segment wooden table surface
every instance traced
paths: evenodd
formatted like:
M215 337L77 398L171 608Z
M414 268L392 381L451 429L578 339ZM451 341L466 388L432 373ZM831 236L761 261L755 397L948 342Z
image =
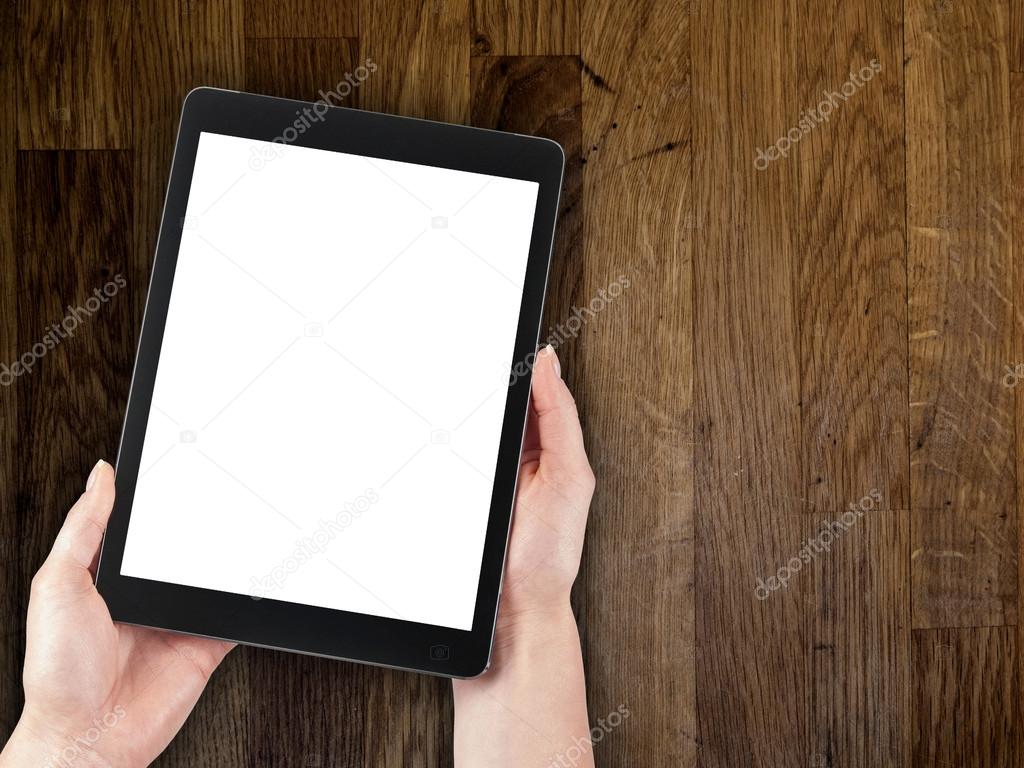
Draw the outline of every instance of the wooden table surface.
M378 68L347 97L351 106L548 136L563 143L568 160L547 316L552 333L614 281L628 280L628 289L562 339L563 368L577 397L598 484L575 598L587 667L590 714L595 721L624 705L631 715L597 745L599 766L1017 766L1024 761L1019 683L1018 515L1024 507L1024 261L1012 246L1024 177L1024 0L642 0L290 0L18 0L0 6L0 362L11 363L93 290L120 273L127 285L29 373L0 388L0 545L4 559L0 595L0 737L12 728L21 706L20 673L29 582L97 456L115 457L180 104L188 89L203 84L314 100L370 58ZM435 766L451 764L452 711L449 685L443 680L252 649L232 653L160 766Z

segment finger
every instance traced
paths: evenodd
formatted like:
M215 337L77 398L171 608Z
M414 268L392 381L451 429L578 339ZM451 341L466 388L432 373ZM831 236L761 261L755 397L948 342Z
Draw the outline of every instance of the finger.
M70 510L44 566L62 570L80 570L88 572L91 578L94 573L102 539L114 500L114 470L109 464L101 460L94 467L87 481L86 490Z
M575 402L560 374L560 368L557 356L552 346L548 344L538 355L535 363L532 384L532 401L536 419L536 439L542 454L542 461L558 462L570 467L589 470L582 433Z

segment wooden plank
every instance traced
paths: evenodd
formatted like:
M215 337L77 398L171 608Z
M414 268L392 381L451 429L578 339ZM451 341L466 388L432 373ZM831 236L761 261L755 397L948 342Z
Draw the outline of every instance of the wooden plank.
M567 325L575 307L586 303L591 298L580 294L583 279L581 109L581 66L578 57L500 57L472 58L471 72L472 92L471 122L474 126L546 137L557 141L563 148L566 160L552 260L542 335L556 347L570 387L575 385L575 372L579 362L577 341L583 333L583 326Z
M250 689L250 759L259 765L292 765L325 768L329 766L378 764L365 757L363 725L379 719L389 722L394 716L393 712L367 706L368 693L381 685L382 673L335 661L250 648L248 656L248 685ZM339 727L345 723L358 723L360 727Z
M695 4L693 73L695 176L697 244L695 250L695 352L698 668L702 766L900 765L910 757L908 678L909 611L908 512L892 510L909 501L907 476L902 163L892 167L902 143L901 45L897 9L890 3L848 9L837 2L817 3L790 19L785 4L739 6L708 3ZM866 513L827 551L818 553L823 518L831 522L864 497ZM806 112L850 79L851 68L858 75L827 120L810 120ZM784 156L769 158L760 152L797 127ZM808 45L824 16L830 19L830 46ZM753 587L781 572L783 577L800 570L784 590ZM881 71L859 72L876 57Z
M246 0L245 15L245 35L249 38L295 38L356 37L359 33L359 0L332 0L326 3L321 0L294 0L286 4L272 0Z
M915 697L913 765L928 768L935 766L969 766L981 768L1018 765L1022 756L1018 721L1019 699L1016 646L1013 629L1006 627L985 627L970 629L914 630L913 636L914 681L913 688Z
M1019 534L1019 521L1024 519L1024 74L1014 73L1010 76L1011 98L1011 187L1013 278L1015 288L1014 303L1014 357L1004 372L1003 384L1013 390L1016 403L1016 485L1018 531L1017 552L1018 574L1018 601L1023 593L1024 569L1020 567L1024 542ZM1018 648L1024 647L1024 625L1018 613L1016 643ZM1024 735L1024 707L1018 706L1017 734ZM1024 654L1018 654L1018 681L1024 680Z
M1011 71L1016 72L1024 72L1024 0L1009 0L1010 10L1010 25L1008 30L1009 40L1009 60Z
M814 714L811 758L806 764L813 766L837 765L868 768L909 765L912 747L912 716L910 630L910 564L906 557L910 529L909 512L904 511L871 511L864 514L815 563L817 578L811 652L814 682L811 709Z
M599 488L590 512L584 563L578 588L590 714L595 721L624 705L632 713L627 724L600 741L597 762L609 765L694 766L697 752L696 696L694 686L694 585L692 369L692 288L690 103L668 84L683 80L689 70L690 18L685 5L669 0L651 0L640 13L631 5L610 0L596 0L581 8L583 77L582 88L584 270L577 294L589 301L616 283L629 285L589 325L570 374Z
M360 90L361 106L366 109L465 124L469 117L469 0L409 0L400 4L384 0L361 0L360 60L372 59L378 66L378 72L364 83Z
M803 573L792 584L759 600L754 592L759 580L777 573L800 549L813 520L800 514L805 502L802 484L796 274L792 227L800 214L791 208L791 191L796 185L794 163L780 160L761 172L755 166L755 148L775 141L797 118L801 108L792 87L795 43L783 0L745 5L699 0L693 4L692 69L693 115L695 223L694 272L694 398L697 646L696 686L700 725L700 766L806 767L816 746L811 740L809 703L811 695L810 618L804 602L813 599L813 580Z
M4 589L0 591L0 732L0 743L5 743L19 718L22 704L21 676L24 656L24 594L27 590L26 569L22 561L23 546L18 536L18 520L14 513L16 506L18 469L14 450L18 430L17 409L17 390L0 369L0 510L0 570L4 575ZM16 54L16 4L14 0L0 3L0 363L9 366L21 353L18 331L18 310L16 240L16 173L18 60Z
M243 13L242 0L211 2L195 0L182 4L169 0L146 0L136 5L133 42L134 107L132 115L135 156L133 181L136 194L134 223L137 250L151 261L156 242L181 106L187 93L193 88L204 85L241 90L244 84L244 43L242 35Z
M355 75L362 62L358 61L358 41L352 38L330 39L255 39L247 41L245 48L245 75L246 91L307 101L323 100L334 106L357 106L361 80ZM364 68L359 74L372 74Z
M580 54L579 0L516 0L512 3L501 0L472 0L472 27L473 51L475 55L506 56L510 55L529 56L572 54Z
M777 133L799 135L789 159L797 174L793 209L799 212L793 234L799 279L799 341L801 382L802 468L807 510L833 515L874 488L882 493L885 509L909 508L905 241L901 3L882 0L856 5L833 0L808 2L795 21L797 41L794 87L806 112L792 113ZM821 18L830 18L830 44L826 49L814 43L821 37Z
M19 85L18 146L23 149L97 148L127 148L131 140L130 106L131 80L122 76L130 64L132 5L112 0L82 3L71 0L26 0L17 4L18 53L21 64Z
M29 365L2 394L4 398L17 397L17 432L11 436L11 452L3 457L17 466L12 478L13 506L5 508L6 524L20 544L15 572L12 576L8 608L16 618L20 647L31 577L46 556L70 506L82 492L88 472L99 457L115 458L134 356L133 296L146 294L146 278L131 251L131 157L124 151L18 152L16 173L17 267L13 273L13 291L18 298L17 345L20 363ZM13 701L21 705L20 689Z
M243 0L216 2L209 0L145 0L135 5L132 70L134 91L132 118L134 145L132 175L135 203L133 207L134 251L147 280L156 241L181 105L188 90L201 85L240 89L244 86ZM240 766L250 765L250 729L263 727L261 722L249 722L248 649L237 649L224 661L190 719L155 765ZM120 331L135 338L140 327L145 290L141 290L132 322Z
M965 510L915 510L912 515L914 534L912 557L914 606L913 627L925 628L1015 625L1018 621L1018 538L1015 512L1011 509L995 514Z
M955 4L939 9L926 0L911 0L906 7L907 190L909 238L909 285L912 542L914 552L934 550L937 541L948 556L914 558L914 627L973 626L1016 621L1017 582L1016 567L1014 394L1000 383L1012 354L1013 279L1009 236L1009 112L1006 3ZM975 544L975 534L987 537L983 546Z
M351 765L384 766L414 766L418 768L449 768L453 766L453 735L454 713L450 694L451 684L447 680L396 671L375 670L374 678L368 681L364 692L366 717L360 721L353 736L363 736L367 756L364 761L347 763ZM324 767L338 765L346 763L324 763Z

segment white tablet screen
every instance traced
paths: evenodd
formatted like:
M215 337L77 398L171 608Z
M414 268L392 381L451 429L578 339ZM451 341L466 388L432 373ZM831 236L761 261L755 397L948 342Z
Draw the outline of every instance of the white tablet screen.
M199 144L121 571L129 576L470 630L538 188L530 182L204 133Z

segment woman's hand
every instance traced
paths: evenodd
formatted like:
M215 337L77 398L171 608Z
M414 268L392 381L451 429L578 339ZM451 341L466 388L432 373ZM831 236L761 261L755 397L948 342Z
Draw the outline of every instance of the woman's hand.
M0 757L0 766L146 766L157 757L179 730L215 669L233 644L114 623L93 582L100 544L114 500L114 474L110 465L100 461L92 471L84 493L70 511L51 552L33 580L28 611L26 653L24 673L25 705L20 721Z
M479 678L455 681L455 766L535 766L566 765L585 768L593 765L579 637L568 597L578 571L588 510L594 488L594 477L587 459L575 402L560 376L559 362L550 345L539 353L534 368L532 396L491 669Z
M532 614L558 612L568 609L569 594L578 572L589 507L594 489L595 479L587 458L574 399L560 376L560 365L551 345L540 351L535 365L530 409L521 463L502 599L501 620L506 627Z

